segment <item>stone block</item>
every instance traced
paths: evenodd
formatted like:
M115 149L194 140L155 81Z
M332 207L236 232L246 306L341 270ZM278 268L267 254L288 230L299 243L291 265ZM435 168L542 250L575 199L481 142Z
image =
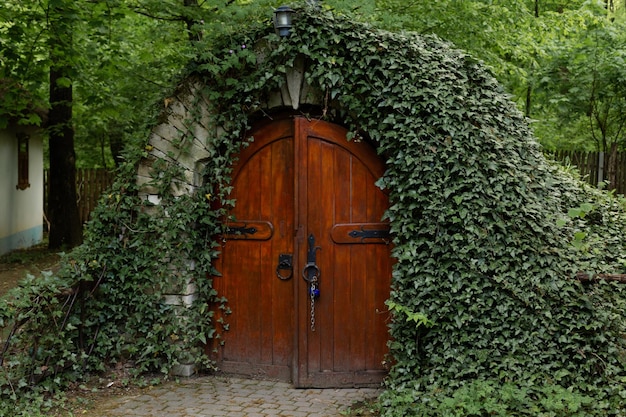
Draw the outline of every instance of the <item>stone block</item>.
M151 203L155 205L160 205L161 199L162 198L158 195L154 194L149 194L151 195L147 195L147 200Z
M150 139L150 143L154 148L151 152L154 156L154 151L156 150L160 151L164 154L172 153L175 155L180 153L181 151L178 145L169 140L157 135L152 135Z
M140 191L139 192L145 195L152 194L157 194L158 192L157 188L151 184L153 180L152 177L143 176L138 174L136 178L136 183Z
M192 130L194 137L194 141L193 146L198 147L202 149L211 146L210 140L214 139L209 131L199 123L195 123L192 128Z
M292 100L289 89L288 90L287 84L282 84L280 92L281 92L282 100L284 106L292 106Z
M170 188L173 197L179 197L185 195L191 195L195 193L196 187L191 184L188 184L182 181L173 181Z
M280 91L274 91L270 93L268 101L267 106L270 109L283 106L283 99L282 95Z
M288 69L286 73L286 84L289 94L291 101L291 105L296 111L299 107L303 82L304 70L304 59L301 57L299 57L295 60L293 68Z
M164 300L166 304L170 305L190 307L197 298L197 294L191 294L187 295L166 295Z
M152 142L152 137L156 135L156 136L169 141L174 141L180 137L181 133L178 129L171 125L166 123L163 123L156 126L152 131L149 142L154 146Z
M196 366L193 364L177 364L179 365L174 365L171 370L171 373L175 376L185 377L189 377L195 374L197 370L196 371Z

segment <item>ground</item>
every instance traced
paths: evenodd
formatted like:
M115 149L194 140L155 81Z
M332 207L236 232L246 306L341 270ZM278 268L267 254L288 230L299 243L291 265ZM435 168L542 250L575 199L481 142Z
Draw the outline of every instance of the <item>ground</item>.
M10 289L16 286L18 282L28 274L37 276L41 271L50 270L55 270L58 266L60 255L50 251L43 245L29 249L16 251L0 256L0 295L4 295Z
M53 417L63 417L79 415L93 417L104 417L107 411L101 409L112 397L137 395L152 388L155 384L170 383L172 381L163 381L157 376L147 375L139 379L132 379L125 365L120 365L101 375L93 375L86 381L74 384L65 393L65 399L60 406L51 411L49 415ZM61 256L57 253L49 251L44 244L33 248L13 252L0 257L0 296L4 295L28 274L38 276L41 271L55 271L58 267ZM374 416L368 403L361 403L352 405L350 414L345 414L346 417L365 417Z

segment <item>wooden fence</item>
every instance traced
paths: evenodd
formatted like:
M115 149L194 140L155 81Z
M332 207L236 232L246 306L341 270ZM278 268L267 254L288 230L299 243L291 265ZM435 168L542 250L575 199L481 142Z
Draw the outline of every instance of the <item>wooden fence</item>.
M89 218L91 213L95 207L101 195L113 182L114 175L111 171L104 169L77 169L76 174L77 198L78 207L80 219L82 223L86 222ZM49 179L49 169L44 170L44 212L47 219L48 209Z
M585 181L597 187L600 182L609 180L608 155L603 152L565 151L558 151L554 153L547 153L548 156L566 165L575 166L582 176ZM615 167L615 189L617 194L626 194L626 152L621 152L617 154Z

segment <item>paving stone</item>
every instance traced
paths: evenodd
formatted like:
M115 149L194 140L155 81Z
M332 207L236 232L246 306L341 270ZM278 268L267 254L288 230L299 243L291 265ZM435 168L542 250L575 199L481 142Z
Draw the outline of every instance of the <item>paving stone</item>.
M380 391L376 389L293 389L290 384L272 381L221 377L196 377L176 383L172 382L156 388L152 388L149 392L138 396L113 399L103 405L108 417L120 417L124 416L141 417L161 416L176 417L260 417L264 416L275 417L336 417L353 403L368 398L376 397Z

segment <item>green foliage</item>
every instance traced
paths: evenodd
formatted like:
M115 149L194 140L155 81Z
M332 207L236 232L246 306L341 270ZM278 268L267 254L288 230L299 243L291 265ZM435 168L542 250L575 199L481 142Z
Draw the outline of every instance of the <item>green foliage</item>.
M418 398L414 397L414 392L402 392L394 397L386 396L382 402L383 407L395 410L394 415L479 417L484 416L495 416L510 417L514 416L545 417L569 417L593 415L594 399L586 394L551 383L544 385L525 386L511 382L503 382L496 380L486 380L479 379L470 381L458 389L450 390L435 388L430 390Z
M414 312L410 310L407 307L397 304L389 299L386 303L391 313L395 314L398 319L403 316L408 323L413 322L417 327L422 326L431 327L435 324L427 318L424 314Z
M267 97L283 83L285 72L298 56L306 60L305 80L326 97L324 108L315 110L331 121L344 122L352 133L375 143L388 168L377 184L388 191L391 205L386 214L392 225L395 264L389 308L396 312L390 327L390 353L394 362L381 403L384 416L479 415L607 415L623 413L624 351L624 288L607 282L584 285L573 278L578 271L624 273L624 201L590 188L545 160L525 121L487 69L475 59L433 36L389 33L306 7L298 9L292 36L281 40L268 22L251 23L243 32L197 43L197 59L189 66L189 80L201 81L203 98L211 105L211 125L224 127L224 135L212 138L201 187L191 194L179 195L175 186L185 179L172 154L153 161L154 184L161 201L156 207L139 197L134 179L137 161L151 157L142 147L128 153L115 186L103 199L90 225L85 245L73 253L65 273L67 285L84 300L69 309L52 287L37 292L46 296L49 313L23 308L21 314L39 331L58 328L59 317L68 317L59 341L42 336L43 355L29 355L26 330L13 348L22 358L14 373L24 387L30 385L24 370L41 369L42 359L75 371L101 369L109 362L133 361L138 371L157 370L166 373L185 351L197 362L209 367L202 344L214 336L216 325L209 310L225 301L212 289L213 261L219 252L220 219L234 202L229 199L231 164L253 120L261 118ZM190 281L196 284L198 295L181 320L174 305L164 303L164 297ZM3 306L5 321L17 316L17 311ZM182 135L179 145L184 150L193 130Z
M134 0L108 1L92 1L27 0L6 2L0 10L0 127L4 126L10 118L39 125L41 116L30 107L33 101L37 108L48 108L47 97L49 89L50 39L55 36L50 26L55 16L54 7L62 7L66 9L60 16L72 25L71 36L61 37L66 40L72 39L74 45L56 53L57 59L72 69L71 76L61 80L67 85L71 81L74 89L73 108L77 162L78 167L113 167L124 145L136 137L146 135L145 120L151 120L154 102L163 98L177 74L193 56L193 39L204 37L210 40L219 34L235 30L244 22L271 15L270 0L250 2L218 0L194 2L152 0L139 2Z
M9 350L2 355L4 364L0 378L1 396L7 407L21 407L24 402L26 416L34 408L49 406L51 397L68 382L83 377L85 373L102 371L116 363L132 363L135 376L147 371L159 372L166 378L172 367L180 363L196 363L200 370L210 368L211 364L206 355L205 346L214 336L213 306L223 301L217 298L210 276L217 274L210 263L218 254L219 242L215 237L219 232L223 209L212 210L205 192L174 198L170 193L172 180L180 172L175 166L165 172L153 185L161 189L164 197L161 206L155 206L138 197L135 181L136 170L134 162L122 166L117 182L103 197L90 222L84 245L74 250L64 261L64 268L55 275L38 278L31 277L3 299L0 305L0 320L6 334L12 334L7 343ZM194 285L196 298L186 307L183 302L166 302L166 297L187 292L187 285ZM223 178L224 161L216 154L213 164L207 162L207 170L218 179ZM147 153L143 151L125 155L130 160L135 161ZM223 193L217 191L215 198L223 197Z
M551 149L609 149L602 140L610 142L617 140L615 133L622 124L623 93L619 79L623 79L623 41L625 8L622 2L588 1L547 1L469 0L465 1L447 0L438 1L435 8L430 2L408 2L400 0L378 0L376 19L389 28L416 31L422 33L434 33L483 60L492 68L497 78L527 115L535 120L535 131L542 144ZM615 9L606 12L609 5Z
M37 278L30 275L5 297L0 308L0 324L4 327L3 338L5 349L2 356L2 371L0 375L0 412L4 415L28 416L33 414L33 409L50 407L52 395L69 380L74 379L83 359L78 355L71 341L74 326L61 305L73 299L73 294L66 291L68 283L64 280L47 273ZM62 370L66 371L63 379L59 375ZM54 323L54 328L49 327Z
M587 14L580 16L581 23L588 29L573 41L566 43L556 42L550 46L550 61L541 72L541 79L538 85L540 94L548 97L544 104L545 108L552 111L567 125L574 125L583 120L587 137L597 150L610 151L614 144L620 149L624 149L623 128L626 118L626 89L623 82L626 77L626 56L621 46L626 42L625 31L626 25L623 19L608 23L601 17Z

